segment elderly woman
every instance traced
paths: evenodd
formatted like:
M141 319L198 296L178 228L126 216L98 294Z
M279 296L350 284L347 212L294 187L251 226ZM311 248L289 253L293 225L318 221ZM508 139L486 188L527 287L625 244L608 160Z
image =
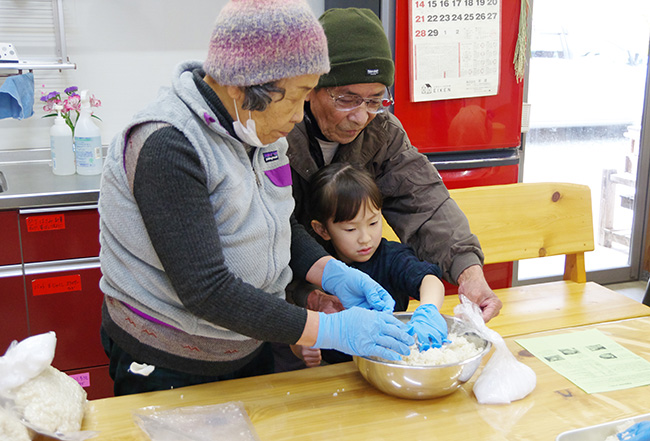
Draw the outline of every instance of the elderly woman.
M157 390L273 372L273 361L268 342L295 343L322 348L334 348L350 354L375 355L393 359L408 352L413 340L405 331L405 326L384 311L391 311L395 303L382 288L366 276L327 255L291 217L294 206L285 137L302 118L304 99L329 67L326 41L322 28L303 0L233 0L219 13L205 63L186 62L177 68L170 88L163 88L154 102L136 116L111 145L105 162L100 195L102 289L105 294L101 340L110 359L110 370L116 395ZM327 315L291 305L284 300L284 290L293 273L338 296L348 310Z

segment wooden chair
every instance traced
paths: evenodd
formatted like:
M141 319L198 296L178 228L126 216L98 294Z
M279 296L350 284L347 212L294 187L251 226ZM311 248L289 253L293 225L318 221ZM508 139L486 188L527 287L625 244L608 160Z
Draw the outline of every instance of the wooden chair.
M594 239L590 193L587 186L562 183L518 183L506 185L466 188L449 191L452 197L468 217L471 229L479 238L487 263L496 263L556 255L565 255L564 280L551 282L529 284L493 290L503 303L501 312L489 322L490 327L497 327L502 335L525 335L529 330L570 328L590 323L600 323L649 315L650 309L638 302L591 281L586 281L584 253L594 249ZM444 314L453 315L455 306L460 302L457 295L448 295L440 310ZM412 299L407 310L414 311L420 303Z
M485 255L485 263L500 263L532 258L560 255L565 255L564 279L580 283L586 283L585 257L583 253L594 250L594 238L590 190L588 186L565 183L517 183L504 185L476 187L450 190L451 196L468 218L472 232L477 235ZM400 240L384 221L384 236L392 240Z

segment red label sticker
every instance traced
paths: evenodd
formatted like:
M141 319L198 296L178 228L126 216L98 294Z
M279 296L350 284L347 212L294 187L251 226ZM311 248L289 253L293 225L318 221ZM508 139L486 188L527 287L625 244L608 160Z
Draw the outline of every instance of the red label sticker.
M91 374L88 372L83 373L70 375L70 377L77 381L81 386L85 388L90 386L90 375Z
M26 218L27 231L30 232L46 231L57 230L65 229L65 215L60 213L58 214L47 215L31 216Z
M32 280L32 286L33 296L68 292L77 291L81 291L81 278L79 274L74 275L53 277L36 279Z

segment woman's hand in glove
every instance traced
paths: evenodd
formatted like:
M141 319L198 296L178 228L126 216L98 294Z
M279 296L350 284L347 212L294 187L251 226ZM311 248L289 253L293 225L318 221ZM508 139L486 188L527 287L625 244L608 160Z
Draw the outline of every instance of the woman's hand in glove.
M325 349L335 349L350 355L367 356L374 356L394 361L400 360L400 354L407 356L410 352L409 346L415 343L413 337L408 334L406 325L388 313L373 311L358 307L331 314L319 313L318 337L313 347Z
M637 423L621 433L617 434L618 439L624 441L650 441L650 421L642 421Z
M323 271L321 284L324 290L331 294L335 295L339 298L346 309L357 306L367 309L382 311L392 312L395 306L395 302L388 292L366 274L356 269L349 267L342 262L335 259L331 259L327 263Z
M434 304L422 304L414 312L411 319L408 323L409 327L409 334L416 336L419 350L423 352L431 348L441 347L443 343L448 342L447 338L448 330L446 322Z

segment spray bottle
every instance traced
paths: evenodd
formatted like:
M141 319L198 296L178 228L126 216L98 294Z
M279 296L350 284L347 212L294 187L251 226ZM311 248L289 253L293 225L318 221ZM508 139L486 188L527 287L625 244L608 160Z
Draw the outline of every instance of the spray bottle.
M76 123L74 136L76 161L76 170L78 174L85 175L94 175L101 174L102 170L102 151L101 136L99 128L93 122L91 116L90 103L88 91L85 90L80 93L81 99L81 109L79 118Z
M62 105L55 105L54 108L57 113L54 124L50 130L50 137L52 161L52 167L54 175L71 175L75 173L75 158L73 148L73 137L71 128L66 123L61 115Z

